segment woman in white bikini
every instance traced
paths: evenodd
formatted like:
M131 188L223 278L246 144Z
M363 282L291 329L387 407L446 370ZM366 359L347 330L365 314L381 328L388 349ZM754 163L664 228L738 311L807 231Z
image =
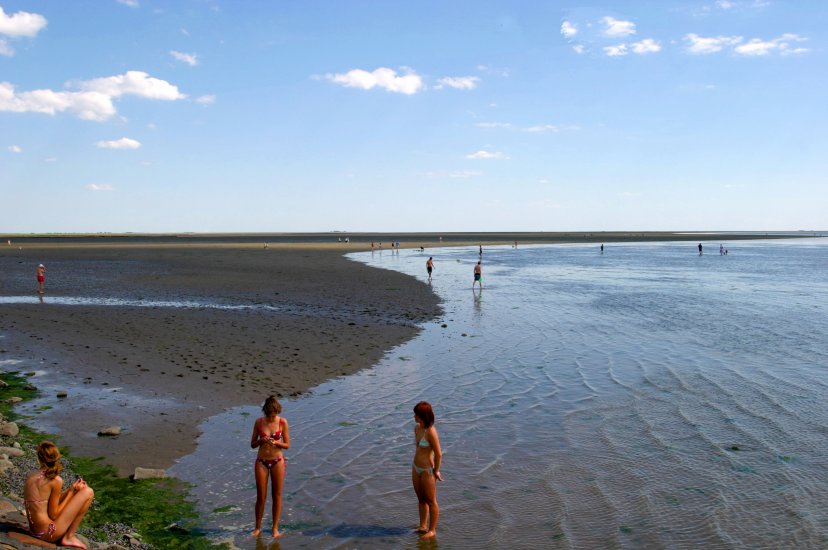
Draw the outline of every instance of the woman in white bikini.
M442 454L438 435L434 425L434 415L432 407L428 402L421 401L414 408L414 412L416 425L414 430L416 450L412 467L412 483L418 499L419 523L418 532L422 533L422 538L435 538L439 515L439 508L436 496L436 481L442 481L440 470Z
M254 464L254 469L257 491L257 496L255 508L255 528L252 534L255 538L260 535L262 519L267 496L268 477L271 479L272 499L272 511L273 521L272 534L274 538L280 536L278 528L282 505L282 489L286 468L286 464L283 450L289 449L290 445L288 422L279 415L283 409L275 396L270 396L266 400L262 408L264 415L255 421L251 440L251 448L258 448L257 458Z
M57 445L48 441L42 441L37 448L37 456L41 469L29 475L24 484L24 505L31 535L39 539L50 542L60 541L58 545L86 549L86 547L76 535L76 531L92 502L95 493L81 478L74 482L66 491L62 491L63 481L59 475L62 468L60 463L61 455Z

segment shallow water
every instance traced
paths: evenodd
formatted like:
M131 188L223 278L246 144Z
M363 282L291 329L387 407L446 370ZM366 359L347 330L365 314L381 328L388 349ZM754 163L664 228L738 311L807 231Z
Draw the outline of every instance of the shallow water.
M444 301L446 314L414 340L395 349L375 368L321 385L311 395L284 403L292 434L282 523L285 545L317 548L418 547L416 502L410 484L413 435L412 406L422 398L434 403L444 454L439 542L442 547L587 548L819 548L828 546L828 409L824 397L828 384L828 348L823 341L828 328L828 242L805 241L737 242L724 257L713 251L699 257L690 243L609 245L602 256L596 246L549 246L485 249L483 292L470 290L477 249L447 249L352 255L355 260L424 277L427 255L435 256L434 289ZM239 548L258 547L246 534L252 529L254 490L249 439L257 408L233 409L206 422L197 452L181 460L171 471L193 484L215 539L232 541Z

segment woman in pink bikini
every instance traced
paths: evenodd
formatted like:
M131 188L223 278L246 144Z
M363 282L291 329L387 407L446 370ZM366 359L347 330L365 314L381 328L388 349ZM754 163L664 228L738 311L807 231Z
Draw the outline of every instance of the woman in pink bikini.
M282 407L275 396L270 396L266 400L262 408L264 415L255 421L251 440L251 448L258 448L257 458L254 464L254 471L257 489L257 496L255 508L255 528L252 534L255 538L260 535L262 519L267 496L268 476L271 480L272 496L272 509L273 523L272 534L274 538L280 536L278 528L282 505L282 490L286 467L283 450L289 449L290 445L288 422L280 416Z
M86 547L76 535L76 531L92 502L94 495L93 491L81 478L74 482L66 491L62 491L63 481L59 475L62 468L60 461L61 455L57 446L50 441L42 441L37 448L37 456L41 469L29 475L24 484L24 505L31 535L39 539L50 542L60 541L58 545L85 549Z

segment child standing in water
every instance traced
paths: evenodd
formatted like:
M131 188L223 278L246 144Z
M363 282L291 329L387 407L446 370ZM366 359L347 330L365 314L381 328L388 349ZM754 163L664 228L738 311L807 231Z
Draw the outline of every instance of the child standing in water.
M39 294L43 294L44 290L43 286L45 281L45 275L46 269L43 264L39 264L37 271L37 280L38 284L37 291Z
M414 412L416 425L414 430L415 440L415 454L412 469L412 483L418 499L419 523L418 532L422 533L422 538L432 538L436 536L436 531L439 518L439 508L436 495L436 481L442 481L440 470L442 454L438 436L434 423L434 415L432 407L428 402L421 401L413 408Z
M279 537L278 525L282 506L282 489L286 468L286 464L283 450L289 449L290 445L288 422L280 416L282 408L275 396L270 396L266 400L262 408L264 416L256 420L254 424L251 441L251 448L258 448L257 458L254 464L254 473L256 482L257 494L255 509L255 528L251 536L256 537L260 536L262 519L267 496L268 477L271 481L272 499L272 514L273 520L272 537Z

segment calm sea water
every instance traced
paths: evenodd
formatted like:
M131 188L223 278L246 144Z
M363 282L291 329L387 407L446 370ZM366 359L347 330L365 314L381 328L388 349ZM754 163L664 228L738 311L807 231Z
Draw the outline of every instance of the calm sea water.
M475 248L354 254L354 260L424 278L426 258L433 254L436 266L432 286L445 302L445 317L426 326L418 338L391 351L375 368L318 386L311 395L284 403L292 434L285 490L283 547L344 548L417 548L417 508L409 477L413 444L411 407L420 399L434 403L444 454L439 546L449 548L828 548L828 344L828 242L820 240L727 243L730 254L720 257L717 243L706 243L707 253L699 257L694 243L608 245L602 255L596 245L488 248L483 254L484 290L471 292ZM242 548L266 548L267 541L252 542L254 489L249 438L258 408L238 408L206 421L197 452L181 460L171 472L193 484L213 536Z

